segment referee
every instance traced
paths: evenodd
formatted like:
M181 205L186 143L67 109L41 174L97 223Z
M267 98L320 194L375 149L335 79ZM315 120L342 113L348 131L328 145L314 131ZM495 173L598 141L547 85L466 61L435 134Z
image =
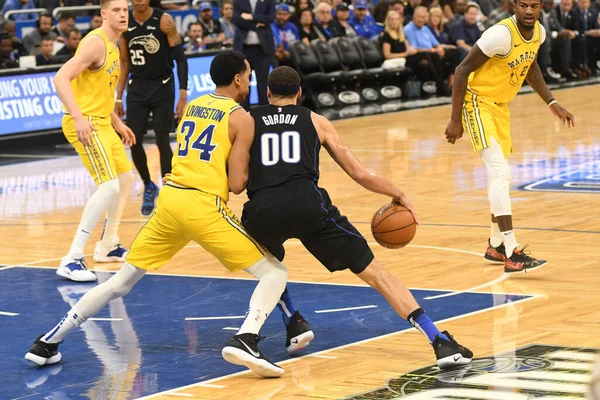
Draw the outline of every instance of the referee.
M141 212L142 216L148 216L152 213L158 192L157 186L152 182L147 164L147 159L143 146L143 137L147 131L150 112L152 112L156 142L160 155L162 177L171 171L172 150L170 146L169 134L174 128L175 119L179 119L187 101L188 67L181 40L172 16L157 9L151 8L148 0L132 0L133 10L130 14L128 30L123 33L120 41L121 73L118 84L115 111L120 118L124 116L122 96L128 82L127 107L127 124L136 135L136 144L131 147L132 159L145 185L144 196ZM177 64L177 72L180 91L178 102L173 113L175 95L173 71L173 59Z

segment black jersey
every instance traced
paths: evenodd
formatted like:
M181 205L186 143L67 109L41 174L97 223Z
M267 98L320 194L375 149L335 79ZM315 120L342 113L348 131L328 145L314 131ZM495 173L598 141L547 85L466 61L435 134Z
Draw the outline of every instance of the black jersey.
M283 106L267 105L252 109L250 113L255 121L255 133L250 152L250 162L248 192L250 198L258 191L265 188L277 186L298 178L305 178L317 183L319 176L319 153L321 145L318 135L311 118L311 110L302 106L292 105Z
M136 77L149 80L158 79L162 79L172 75L174 66L172 53L166 35L160 30L160 21L164 12L154 8L153 13L149 19L140 25L135 19L132 12L130 12L128 30L122 34L127 41L129 50L129 71L132 77Z

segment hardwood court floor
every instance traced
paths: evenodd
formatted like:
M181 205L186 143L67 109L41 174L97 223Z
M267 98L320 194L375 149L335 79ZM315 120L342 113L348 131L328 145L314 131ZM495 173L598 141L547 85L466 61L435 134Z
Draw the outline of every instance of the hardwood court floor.
M600 167L593 162L600 162L600 129L597 123L597 86L556 91L556 98L577 117L575 129L563 128L535 94L519 96L511 105L514 154L510 156L514 220L519 244L529 244L533 255L550 261L548 266L534 273L517 275L477 290L499 293L538 294L537 298L439 324L482 358L531 344L600 348L598 313L600 278L598 267L600 235L599 191ZM348 145L367 166L386 175L406 191L417 208L421 224L411 245L401 250L387 250L373 243L373 252L384 265L410 287L462 291L500 279L503 267L487 265L482 258L489 232L489 208L486 195L487 171L472 150L467 135L453 146L445 142L443 133L451 111L449 106L340 121L334 124ZM286 374L282 379L264 380L247 373L159 395L155 398L170 399L174 396L204 399L329 399L345 397L384 386L388 380L435 363L433 353L420 333L412 331L285 362ZM0 195L0 239L3 249L1 265L30 264L55 267L68 249L84 203L93 188L74 158L43 162L46 174L60 174L66 166L78 166L62 177L75 185L21 193L17 191ZM369 224L373 212L390 199L366 191L350 180L323 150L320 185L328 190L333 201L372 243ZM295 243L289 243L285 261L292 281L362 284L351 272L329 274L309 253ZM233 276L196 245L189 245L159 272L207 276ZM139 216L140 198L135 195L142 188L138 184L126 208L120 232L121 242L128 246L144 221ZM517 191L518 186L573 171L582 171L574 184L561 187L561 191ZM239 216L246 195L232 198L229 205ZM158 175L157 148L148 148L153 174ZM29 166L0 173L0 181L16 173L31 174ZM117 271L119 264L95 265L89 256L89 267ZM102 228L98 225L86 249L90 254ZM590 187L590 193L574 193L575 188ZM49 319L49 326L61 316L57 315ZM427 300L421 305L427 310Z

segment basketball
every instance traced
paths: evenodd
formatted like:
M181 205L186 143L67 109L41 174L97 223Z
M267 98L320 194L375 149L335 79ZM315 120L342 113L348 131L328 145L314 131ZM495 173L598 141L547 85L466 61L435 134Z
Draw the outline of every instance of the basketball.
M372 233L375 239L381 246L392 249L397 249L406 246L414 237L416 233L417 224L411 212L403 206L391 203L382 207L374 214L371 224Z

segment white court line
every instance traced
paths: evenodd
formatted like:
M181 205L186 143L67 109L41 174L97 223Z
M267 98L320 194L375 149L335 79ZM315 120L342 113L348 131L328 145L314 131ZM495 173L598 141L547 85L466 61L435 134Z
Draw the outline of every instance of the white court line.
M501 282L508 278L510 274L504 273L502 275L495 279L489 282L467 289L463 291L454 291L449 293L438 295L433 296L429 296L422 298L425 300L431 300L453 296L461 294L467 292L471 292L477 289L493 285Z
M325 355L317 354L318 355L313 355L313 358L332 359L336 359L339 357Z
M123 321L123 318L90 318L87 320L92 321Z
M188 321L211 320L216 320L237 319L242 319L246 317L244 316L217 316L213 317L186 317L185 320Z
M15 313L9 312L0 311L0 315L9 316L13 317L16 316L20 315L19 313Z
M206 383L199 383L198 386L210 388L221 389L228 387L224 385L219 385Z
M411 327L403 330L387 334L340 346L318 352L297 357L279 362L278 365L287 364L306 358L324 354L334 351L362 344L412 331L415 328ZM510 302L483 309L437 321L434 321L437 325L467 317L502 308L509 306L513 306L515 303ZM197 387L201 385L216 382L225 379L249 373L249 369L235 373L215 378L202 382L194 383L174 389L170 389L169 391L189 389L193 387ZM143 400L155 398L168 392L161 392L139 398L136 400ZM519 301L521 303L541 298L544 296L538 295L531 295L533 296Z
M181 393L170 393L168 392L163 394L167 396L182 397L194 397L194 395L193 394Z
M336 312L347 311L364 309L377 308L377 305L365 305L367 306L362 306L343 308L336 309L316 310L313 312L317 313L327 313Z
M225 327L221 329L224 330L228 330L237 331L241 328L233 327Z
M183 274L165 273L147 272L146 275L168 276L207 279L237 280L256 281L254 278L245 278L234 276L213 276L199 275ZM341 283L329 282L321 282L288 280L288 283L323 285L339 286L358 287L370 287L366 284ZM527 295L535 295L543 297L547 297L545 295L528 293L499 292L489 291L477 291L472 293L486 294L514 295L518 296ZM417 290L439 292L452 292L456 289L409 287L410 290ZM18 267L38 269L54 269L57 267L45 266L21 265L10 266L13 268ZM91 271L97 272L116 273L116 270L108 270L95 268ZM463 293L471 293L468 291L460 291Z

